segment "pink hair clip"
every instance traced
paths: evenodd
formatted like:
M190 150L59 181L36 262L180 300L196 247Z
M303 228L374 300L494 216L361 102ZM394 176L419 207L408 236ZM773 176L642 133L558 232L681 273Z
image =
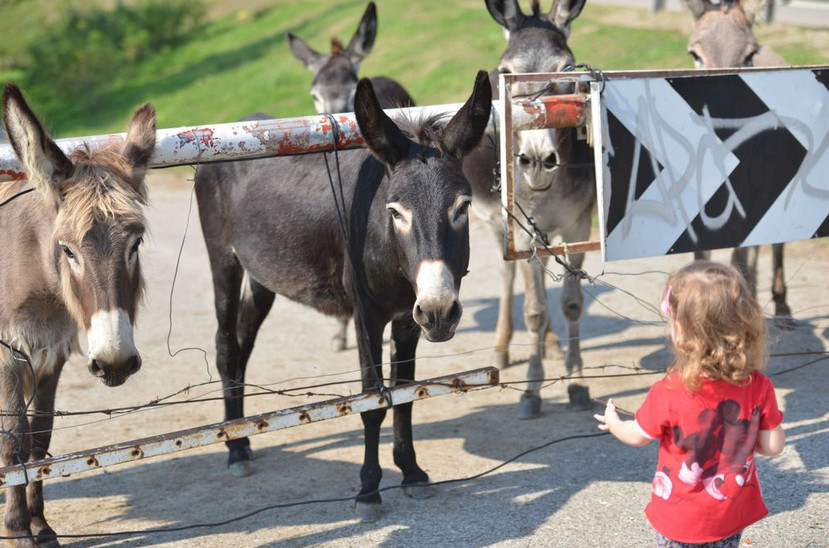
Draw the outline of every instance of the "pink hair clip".
M670 315L670 309L671 311L670 302L671 288L672 287L668 286L663 300L662 301L660 307L662 314L666 316Z

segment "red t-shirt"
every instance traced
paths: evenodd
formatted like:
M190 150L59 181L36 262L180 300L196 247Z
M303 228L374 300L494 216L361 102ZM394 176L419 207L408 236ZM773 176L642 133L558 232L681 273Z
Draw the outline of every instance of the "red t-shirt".
M636 413L636 422L644 435L660 441L657 466L652 487L652 500L644 510L652 526L663 535L673 540L689 543L705 543L728 537L764 517L768 511L763 501L753 455L759 430L771 430L782 422L771 381L761 373L755 373L740 386L721 380L714 381L704 380L699 391L693 392L686 388L677 375L668 375L652 386L643 404Z

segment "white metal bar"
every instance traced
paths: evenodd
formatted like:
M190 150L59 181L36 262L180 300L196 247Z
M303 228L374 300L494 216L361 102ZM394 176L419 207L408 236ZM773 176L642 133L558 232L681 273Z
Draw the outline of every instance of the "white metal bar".
M243 418L121 443L27 463L24 468L19 465L0 468L0 486L5 487L24 484L28 481L39 481L157 456L240 438L372 410L390 407L384 396L378 392L370 392L271 412ZM499 382L498 369L488 367L387 388L393 404L397 405L436 396L466 391L470 389L493 386Z
M354 113L341 113L328 116L322 115L277 119L244 121L206 126L183 127L157 130L155 151L151 160L151 167L161 167L326 151L334 149L334 124L337 128L337 149L342 150L364 145ZM559 127L563 124L574 124L573 119L558 115L557 103L567 101L567 107L572 111L574 99L553 96L524 100L513 113L515 129L528 129L542 127ZM396 120L417 120L437 116L453 116L463 104L445 104L441 105L386 110L387 115ZM55 142L67 154L85 144L92 149L104 146L121 146L127 133L59 139ZM0 144L0 181L23 179L25 175L11 146ZM491 123L487 124L487 132L497 131L501 101L493 101Z

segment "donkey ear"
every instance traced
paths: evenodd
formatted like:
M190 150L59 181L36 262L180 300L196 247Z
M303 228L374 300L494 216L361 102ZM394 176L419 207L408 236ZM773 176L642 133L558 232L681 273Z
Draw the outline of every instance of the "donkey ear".
M291 52L307 69L316 74L320 68L324 65L327 59L326 55L316 51L312 48L301 38L289 32L287 35Z
M555 0L548 16L551 22L564 32L565 36L569 37L571 24L580 14L587 0Z
M489 12L493 19L510 32L513 32L519 28L525 17L517 1L518 0L486 0L486 5Z
M460 159L477 147L484 133L489 122L492 103L492 91L487 72L482 70L478 72L472 94L465 104L455 115L441 132L441 141L444 151Z
M147 103L135 111L129 126L122 154L125 159L132 167L131 179L136 189L145 197L147 192L144 187L144 177L150 160L154 151L156 136L156 113L153 104Z
M683 0L686 7L692 14L695 20L699 19L706 11L710 5L710 0Z
M407 152L411 142L385 113L381 108L369 79L363 78L358 83L354 101L355 115L361 132L368 150L391 170Z
M8 83L4 86L2 103L3 111L3 120L10 143L27 172L29 180L33 182L38 190L56 201L60 201L60 192L63 184L73 171L73 165L62 151L46 132L42 125L25 100L19 87L13 83Z
M376 39L377 31L377 14L375 2L370 2L367 7L360 22L359 27L350 41L346 51L353 65L358 65L370 52Z

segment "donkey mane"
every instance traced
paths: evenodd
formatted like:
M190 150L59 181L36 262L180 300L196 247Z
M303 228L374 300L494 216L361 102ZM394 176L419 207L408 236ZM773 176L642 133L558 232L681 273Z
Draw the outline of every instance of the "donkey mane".
M440 137L440 132L448 121L449 115L445 113L440 113L427 116L422 114L417 116L408 117L408 116L395 120L400 130L411 139L424 146L429 146L436 147L441 153L445 153Z
M345 52L345 48L339 38L335 37L331 37L331 54L334 55L342 54Z
M94 222L120 218L127 224L145 225L144 217L140 206L147 203L146 188L143 181L136 188L131 175L131 167L121 154L109 148L103 148L92 152L87 145L72 152L69 158L74 164L73 177L66 182L62 190L63 204L60 215L67 222L74 227L76 236L80 238L91 229Z

